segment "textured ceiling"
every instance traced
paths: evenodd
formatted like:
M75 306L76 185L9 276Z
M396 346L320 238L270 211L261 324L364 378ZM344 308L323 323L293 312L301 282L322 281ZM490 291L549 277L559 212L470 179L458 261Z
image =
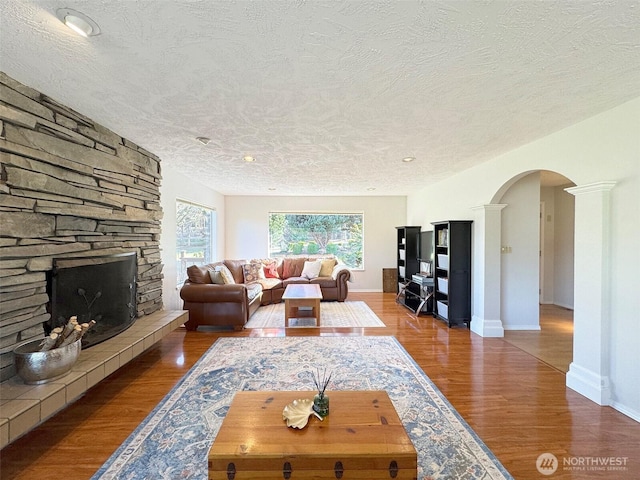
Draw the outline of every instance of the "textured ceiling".
M224 194L307 195L402 195L640 96L640 1L303 1L127 1L120 0L58 1L2 0L0 19L0 67L5 73L86 115L159 156L165 162ZM56 19L55 11L62 6L82 11L98 23L103 34L87 39L77 36ZM198 135L212 138L206 147L194 140ZM257 158L255 163L242 162L245 154ZM417 158L413 163L401 163L406 155Z

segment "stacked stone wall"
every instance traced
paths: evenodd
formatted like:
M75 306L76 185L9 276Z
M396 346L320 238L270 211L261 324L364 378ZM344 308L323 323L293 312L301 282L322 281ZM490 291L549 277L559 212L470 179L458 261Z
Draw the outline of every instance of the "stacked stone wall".
M56 101L0 72L0 381L15 375L12 349L22 341L43 336L42 323L48 320L47 272L52 269L54 258L101 256L136 251L138 262L137 291L137 316L144 316L162 308L162 268L159 242L162 213L160 202L161 167L158 157Z

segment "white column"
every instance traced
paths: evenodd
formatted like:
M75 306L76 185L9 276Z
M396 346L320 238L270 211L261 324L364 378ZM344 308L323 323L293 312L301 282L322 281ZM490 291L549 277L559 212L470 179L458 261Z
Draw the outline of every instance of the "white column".
M580 240L575 243L574 274L574 322L573 359L566 377L566 385L572 389L601 405L609 405L611 396L609 379L610 345L610 225L611 220L610 203L610 192L616 182L600 182L564 189L575 196L575 238Z
M501 210L507 205L501 204L488 204L472 208L475 213L473 247L473 313L470 327L473 332L484 337L504 337L504 331L501 316Z

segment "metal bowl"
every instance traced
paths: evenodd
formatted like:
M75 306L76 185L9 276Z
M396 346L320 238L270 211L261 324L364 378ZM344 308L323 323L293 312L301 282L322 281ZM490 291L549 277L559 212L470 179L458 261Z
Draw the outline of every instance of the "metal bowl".
M60 378L69 373L70 370L77 360L81 350L81 340L62 347L43 352L38 351L42 339L30 340L17 345L14 349L15 362L17 373L23 380L27 384L40 384L49 382Z

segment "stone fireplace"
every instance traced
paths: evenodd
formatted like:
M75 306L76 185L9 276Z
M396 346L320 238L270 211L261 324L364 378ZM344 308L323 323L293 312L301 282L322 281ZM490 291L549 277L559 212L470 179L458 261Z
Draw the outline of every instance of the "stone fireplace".
M161 173L160 159L148 151L66 106L0 72L0 382L15 375L12 350L17 343L44 336L44 326L54 324L60 316L70 316L72 311L112 301L104 287L101 294L96 298L97 291L80 286L70 286L80 304L68 310L52 305L52 293L61 283L60 273L73 264L77 266L123 255L133 255L135 266L133 289L127 281L125 295L131 295L124 312L132 321L162 308L162 267L159 243L161 217L160 194Z

